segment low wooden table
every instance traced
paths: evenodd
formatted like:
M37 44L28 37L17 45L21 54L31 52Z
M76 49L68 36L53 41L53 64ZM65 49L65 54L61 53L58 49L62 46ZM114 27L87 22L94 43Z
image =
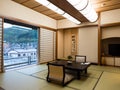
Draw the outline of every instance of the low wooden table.
M52 63L60 65L65 65L65 68L73 71L77 72L77 79L80 79L80 75L82 71L85 71L86 75L87 73L87 68L92 64L87 62L83 63L73 61L72 60L70 64L70 61L66 60L57 60L55 61L49 62Z

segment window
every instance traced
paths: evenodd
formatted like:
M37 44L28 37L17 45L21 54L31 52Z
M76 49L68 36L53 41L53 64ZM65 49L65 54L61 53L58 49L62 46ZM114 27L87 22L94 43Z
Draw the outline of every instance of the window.
M36 54L36 58L35 56L33 61L31 57L33 54L33 52L37 52L38 44L38 28L34 26L25 24L23 23L13 21L6 19L5 18L4 27L4 53L3 51L4 55L4 63L5 67L12 66L13 68L13 65L18 65L16 66L21 65L22 67L21 63L23 63L27 65L29 64L27 63L32 64L37 63L37 62L38 59ZM8 54L9 51L11 51L11 55ZM26 53L29 53L29 55L26 55ZM14 60L14 63L11 62Z

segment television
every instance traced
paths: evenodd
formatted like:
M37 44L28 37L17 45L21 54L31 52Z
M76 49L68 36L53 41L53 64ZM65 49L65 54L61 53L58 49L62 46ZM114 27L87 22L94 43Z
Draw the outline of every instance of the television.
M109 44L108 47L109 50L108 51L109 55L116 56L120 56L120 44Z

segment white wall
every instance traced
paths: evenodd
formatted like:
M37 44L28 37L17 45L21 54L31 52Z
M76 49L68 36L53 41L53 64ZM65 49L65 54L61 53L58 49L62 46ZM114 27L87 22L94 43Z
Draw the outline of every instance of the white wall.
M11 0L0 0L0 16L4 16L16 18L27 21L32 23L37 24L48 27L56 29L56 20L53 19L48 17L49 16L46 16L35 11L33 11L33 10L19 4L18 4L15 2Z
M101 12L101 24L105 24L112 23L120 22L120 9L114 9L116 10L104 11L106 12Z
M95 27L89 27L79 28L79 35L78 42L78 46L79 50L78 48L78 54L81 55L86 55L87 57L87 61L93 62L96 63L98 62L98 30L97 26Z
M120 26L114 26L116 27L112 27L102 28L102 39L113 37L120 37Z

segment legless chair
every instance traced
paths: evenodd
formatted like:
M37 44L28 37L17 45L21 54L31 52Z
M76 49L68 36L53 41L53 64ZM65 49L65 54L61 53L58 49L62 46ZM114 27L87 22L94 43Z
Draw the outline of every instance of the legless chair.
M86 62L86 56L82 55L75 55L75 61L78 62L82 62L82 63Z
M84 55L75 55L75 61L78 62L85 63L86 61L86 56ZM86 75L87 71L87 70L85 70L84 72ZM82 70L81 74L83 72Z
M48 65L48 71L47 80L48 82L52 81L56 81L58 84L58 82L62 84L64 86L74 79L74 77L72 75L65 73L65 69L64 65L58 65L50 63L46 64Z

